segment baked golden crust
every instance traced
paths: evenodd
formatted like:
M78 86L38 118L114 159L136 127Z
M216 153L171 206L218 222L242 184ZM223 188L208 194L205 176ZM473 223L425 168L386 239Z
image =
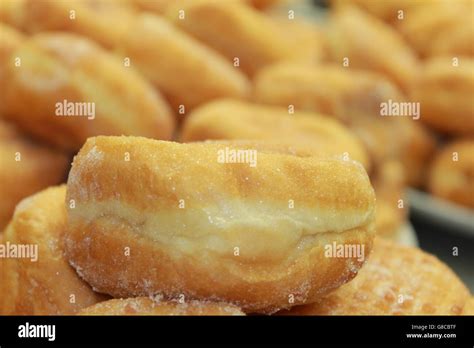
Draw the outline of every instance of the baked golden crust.
M328 40L332 58L338 63L342 63L344 58L349 58L349 66L378 72L387 76L405 91L409 88L417 72L417 60L414 53L398 32L385 23L353 6L341 6L331 13L331 24Z
M468 207L474 208L474 139L460 139L446 146L438 152L434 159L430 169L428 184L429 191L434 195Z
M137 73L122 65L119 60L109 54L94 43L84 38L70 34L40 34L25 42L13 52L11 58L21 57L21 68L11 64L5 69L3 89L0 99L0 110L6 117L37 137L65 149L73 151L78 149L88 137L99 134L132 134L164 139L170 139L174 126L174 119L166 103L154 89ZM75 103L80 103L80 111Z
M60 30L78 33L96 41L106 48L113 50L122 60L129 57L131 66L135 67L165 95L176 111L181 104L188 110L202 103L215 98L223 97L244 98L249 93L250 85L246 77L219 54L202 44L160 17L149 13L139 13L106 3L105 9L95 5L95 1L86 1L28 0L20 9L22 21L16 24L34 32L42 30ZM70 11L72 7L76 12L76 20L70 20Z
M238 307L225 303L207 302L193 301L182 303L175 301L155 301L147 297L137 297L139 298L118 299L114 299L99 303L81 310L77 315L117 315L138 316L143 315L148 316L152 315L163 316L213 316L217 315L222 316L238 316L245 315Z
M227 139L232 140L249 139L283 143L300 148L305 148L314 155L321 156L347 156L362 163L366 169L370 168L370 162L368 156L359 140L346 128L337 121L317 114L297 111L289 115L287 108L259 105L231 100L218 100L202 106L191 113L186 120L182 129L181 140L187 142L191 141Z
M0 121L0 198L0 232L4 228L12 216L17 203L24 198L51 185L58 184L66 179L66 173L69 165L69 161L66 155L58 151L49 148L39 143L31 141L23 135L13 126L1 120Z
M401 246L392 242L376 238L369 260L354 279L328 295L316 303L293 308L290 312L285 312L281 314L302 315L459 315L470 296L469 292L460 279L455 275L451 269L435 257L416 248Z
M311 56L301 55L302 50L300 45L292 43L293 39L274 21L256 10L240 2L232 1L201 0L197 1L181 2L167 10L166 17L177 26L222 54L231 62L235 63L235 59L238 58L240 68L251 76L264 66L283 60L311 60ZM185 11L185 19L180 18L179 11ZM287 18L288 24L293 21Z
M66 185L47 189L23 200L17 207L13 218L5 232L3 241L9 250L14 246L32 246L37 245L37 261L31 261L36 258L6 258L2 261L3 265L3 276L1 284L0 307L2 314L11 315L60 315L73 314L80 309L104 300L105 297L96 293L84 282L77 275L63 256L62 235L65 229L67 217L65 203Z
M421 104L421 120L428 126L440 132L455 135L474 135L474 104L472 101L472 96L474 92L474 59L467 57L458 57L458 65L453 66L453 57L446 56L434 58L426 62L411 90L411 98Z
M66 240L67 257L84 279L98 289L115 297L147 296L159 293L171 298L184 294L186 298L223 301L236 304L247 312L271 312L315 299L352 278L364 261L359 258L327 258L324 254L325 245L332 242L362 245L369 251L373 237L374 193L364 169L357 163L335 159L320 159L265 152L259 153L256 167L252 168L248 163L219 163L219 152L225 148L242 149L225 143L182 144L129 137L99 137L89 139L75 159L69 178L67 200L76 200L76 208L69 210L69 228ZM123 160L127 152L131 161ZM294 302L289 302L289 296L294 296Z

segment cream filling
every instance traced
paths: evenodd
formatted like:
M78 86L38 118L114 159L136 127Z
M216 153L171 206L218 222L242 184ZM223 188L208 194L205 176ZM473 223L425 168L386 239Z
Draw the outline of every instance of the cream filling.
M166 210L142 211L118 199L108 201L83 204L69 211L71 222L82 220L84 226L94 222L110 224L109 228L115 224L117 228L126 227L139 235L183 253L213 252L225 257L241 256L243 260L253 260L257 258L261 261L284 257L287 253L295 249L302 238L326 232L341 232L365 225L371 220L374 211L361 212L357 210L317 208L296 208L280 207L256 202L226 201L224 205L210 205L200 208L167 208Z

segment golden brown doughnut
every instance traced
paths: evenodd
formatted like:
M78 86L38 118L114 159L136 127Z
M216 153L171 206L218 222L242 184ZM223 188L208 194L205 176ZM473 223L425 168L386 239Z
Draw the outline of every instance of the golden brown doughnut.
M190 299L221 301L235 304L247 312L271 312L300 303L311 302L329 290L339 286L353 277L363 262L363 256L326 257L324 248L331 243L364 246L366 254L370 249L373 236L374 198L373 190L362 166L354 162L335 159L323 159L259 152L255 168L247 163L220 163L219 154L225 150L245 150L238 146L223 144L183 144L131 137L98 137L89 139L76 157L69 177L67 199L76 201L76 207L69 210L69 227L66 239L67 258L84 279L98 290L116 297L147 296L161 294L168 298L175 298L181 294Z
M405 10L404 19L396 22L397 28L415 51L423 58L429 57L435 55L449 55L453 56L458 55L473 55L473 50L474 28L472 27L473 15L473 4L471 0L447 0L445 1L438 0L434 1L426 1L418 6L414 6Z
M428 126L443 133L447 133L453 135L474 135L474 104L472 101L472 96L474 92L474 59L466 57L458 57L458 65L453 67L453 57L446 56L434 58L427 61L420 73L419 78L412 87L411 94L412 99L421 104L421 120Z
M118 299L114 299L99 303L83 309L77 315L117 315L138 316L142 315L169 316L213 316L217 315L222 316L240 316L245 315L238 307L225 303L221 303L193 301L182 303L175 301L155 301L147 297L137 297L139 298Z
M17 203L24 198L51 185L58 184L66 179L66 174L69 164L67 156L62 153L47 147L39 143L31 141L22 134L13 126L1 120L0 121L0 230L1 232L12 216Z
M108 6L103 10L95 5L95 1L86 1L29 0L18 10L23 20L15 23L19 27L24 26L28 31L53 30L71 31L85 36L112 50L123 60L129 57L131 66L135 67L155 85L167 98L177 112L181 112L181 105L187 110L214 98L224 97L243 98L249 93L250 85L245 75L213 50L207 47L180 30L164 19L149 13L137 13L114 6ZM73 7L77 14L75 20L70 20L70 11Z
M293 105L298 110L316 112L334 116L345 123L350 124L356 123L358 118L380 116L380 104L389 100L402 101L404 97L400 90L392 83L382 75L372 72L342 66L334 64L323 64L315 66L304 66L293 63L278 63L261 70L254 80L254 99L258 102L267 104L285 106Z
M434 195L474 209L474 139L461 139L453 142L443 148L436 154L430 169L428 184L429 191Z
M10 258L3 259L3 277L1 283L0 307L2 314L11 315L59 315L74 314L80 309L104 300L106 297L96 293L84 282L79 277L63 256L62 236L65 230L67 217L65 205L66 186L55 187L49 188L25 199L18 204L11 222L6 229L3 240L4 254L8 251ZM12 252L21 246L29 251L29 258L12 258Z
M210 0L201 0L177 4L167 10L166 17L177 26L222 54L235 65L236 58L241 69L251 76L264 66L283 60L311 61L312 56L302 55L301 50L305 52L306 48L295 42L291 35L286 34L284 29L271 19L258 11L240 2L234 2ZM185 11L185 19L180 18L180 11ZM287 18L287 22L293 22Z
M165 139L170 139L174 126L174 118L171 114L168 106L158 93L134 70L123 66L120 61L89 40L75 35L58 33L50 34L44 33L26 41L11 54L11 62L5 69L2 93L0 97L0 110L6 117L34 135L61 148L73 151L78 149L88 137L99 134L132 134ZM16 67L13 63L15 57L21 57L21 67Z
M332 11L328 41L333 60L342 65L345 58L349 59L348 63L350 67L375 71L387 76L405 91L410 86L418 68L415 54L397 31L385 23L363 11L353 6L341 6Z
M370 162L363 146L353 134L341 124L335 120L313 113L295 111L294 114L289 114L288 109L280 107L274 107L254 104L231 100L217 100L202 106L191 113L182 127L181 140L187 142L194 141L227 139L231 140L248 139L254 140L277 141L297 147L304 147L316 155L349 155L349 157L362 163L366 168L370 168Z
M425 177L424 169L433 152L435 143L432 135L411 117L381 117L381 104L390 100L404 102L409 101L398 88L381 75L370 72L349 68L344 68L334 64L324 64L312 67L303 66L291 63L279 63L264 69L254 78L254 100L266 104L286 106L292 105L298 110L317 112L333 116L345 123L354 131L364 144L372 159L373 163L378 164L389 160L400 159L406 168L408 183L417 186L421 184Z
M285 312L281 314L300 315L459 315L470 296L469 292L462 282L449 267L432 255L426 253L417 248L402 246L380 238L375 238L373 250L368 261L353 280L323 298L317 303L293 308L290 312Z

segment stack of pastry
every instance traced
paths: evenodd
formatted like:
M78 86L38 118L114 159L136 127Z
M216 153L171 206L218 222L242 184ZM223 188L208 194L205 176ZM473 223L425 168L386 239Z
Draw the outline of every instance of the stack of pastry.
M334 0L334 28L330 29L329 41L334 48L330 50L333 57L340 58L345 55L351 57L351 62L362 68L382 72L396 81L403 77L399 84L406 94L406 100L419 103L421 108L420 119L422 126L436 138L436 146L432 155L420 134L413 138L412 152L425 152L426 156L417 164L412 160L406 159L408 176L414 178L408 182L413 186L424 189L437 197L472 210L474 206L470 193L474 184L474 164L472 155L474 148L474 104L471 99L474 92L474 32L473 19L474 3L470 0L381 1L376 3L370 0ZM390 33L392 37L405 44L403 50L386 36L382 43L381 32ZM378 34L380 38L379 44L374 46L378 53L363 48L363 41L367 44L376 40ZM373 29L370 33L362 32L362 28L366 28L372 21ZM385 53L397 46L399 55ZM359 60L354 60L358 53L365 55ZM414 70L413 56L419 62ZM355 26L349 27L351 19ZM371 39L366 39L369 33Z
M444 83L432 84L440 69L428 68L423 79L416 76L420 66L427 67L392 26L354 7L342 6L332 13L329 32L303 19L289 1L228 0L180 0L176 1L104 0L8 0L0 2L0 161L2 169L0 187L0 315L242 315L250 313L277 314L457 314L469 312L469 290L444 263L416 248L397 246L396 241L407 214L404 192L407 183L418 185L425 181L425 167L436 145L432 134L415 120L379 117L381 103L391 100L401 102L412 93L428 94L428 87L444 92ZM429 181L446 198L458 193L460 204L470 200L455 176L444 181L445 156L433 164L440 172ZM467 81L449 96L469 112L463 94L469 87ZM359 29L388 51L373 48L350 29L356 21ZM432 108L440 113L453 100L442 98ZM462 143L462 159L472 154L468 140ZM350 56L349 68L339 63L342 56ZM289 5L283 16L275 8ZM470 166L463 161L463 171L468 172ZM439 125L434 111L432 125ZM453 129L467 129L453 124Z

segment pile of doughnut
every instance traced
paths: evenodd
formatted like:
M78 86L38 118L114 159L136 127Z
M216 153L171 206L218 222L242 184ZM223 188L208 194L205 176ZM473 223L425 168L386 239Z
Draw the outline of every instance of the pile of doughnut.
M473 296L452 270L435 257L399 241L410 208L404 192L408 186L422 188L443 199L474 209L474 61L473 2L469 0L380 1L360 0L332 1L322 24L305 19L304 0L2 0L0 8L0 231L0 315L350 315L473 314ZM390 101L396 103L418 102L421 106L421 115L381 116L381 104Z

